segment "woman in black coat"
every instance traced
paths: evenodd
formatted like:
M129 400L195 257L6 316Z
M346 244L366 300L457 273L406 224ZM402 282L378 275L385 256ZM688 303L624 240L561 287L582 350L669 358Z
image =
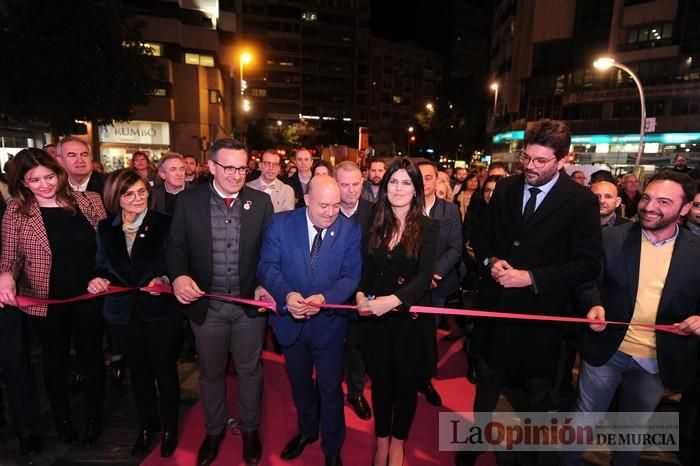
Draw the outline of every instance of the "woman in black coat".
M141 427L131 452L135 457L144 454L151 444L153 433L162 428L161 445L161 456L168 457L173 454L178 442L178 412L180 400L180 390L177 369L177 359L182 327L182 314L176 309L174 298L170 294L147 293L136 291L105 296L103 314L124 352L131 377L134 398ZM88 292L99 293L111 285L135 288L169 283L166 273L165 258L165 247L170 228L170 217L147 208L151 186L135 170L125 170L112 174L107 180L104 193L105 207L115 214L99 223L97 235L96 277L89 282Z
M423 186L421 173L408 159L394 161L389 167L381 183L371 229L366 240L362 279L356 297L360 313L373 313L374 317L362 322L362 350L365 356L367 371L372 381L372 398L377 446L374 459L374 466L403 464L404 446L416 410L418 387L431 377L437 361L434 316L412 316L408 311L413 304L430 305L430 288L435 266L439 234L439 223L425 216Z

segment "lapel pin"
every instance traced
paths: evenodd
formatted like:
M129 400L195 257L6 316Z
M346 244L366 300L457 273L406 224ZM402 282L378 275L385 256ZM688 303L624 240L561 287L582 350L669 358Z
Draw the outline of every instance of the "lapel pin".
M252 201L248 200L243 205L244 210L250 210L250 209L252 205Z
M144 235L146 234L143 233L139 234L140 239L141 238L143 238L146 236Z
M334 231L331 231L330 234L330 236L334 236Z

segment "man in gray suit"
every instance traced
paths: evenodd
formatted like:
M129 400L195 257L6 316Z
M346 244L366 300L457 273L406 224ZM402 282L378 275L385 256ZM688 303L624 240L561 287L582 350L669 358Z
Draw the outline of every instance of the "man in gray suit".
M213 177L212 182L199 185L180 194L173 217L167 253L167 264L175 295L190 320L199 356L200 384L207 434L199 450L197 466L209 465L216 459L228 418L226 406L226 370L230 351L236 368L238 387L238 409L243 442L243 459L248 464L256 464L260 461L262 447L258 432L260 421L263 373L260 360L266 324L264 315L254 309L204 297L205 293L267 300L265 290L258 286L255 276L264 229L273 211L269 196L245 186L248 154L242 144L231 139L220 139L213 144L208 164Z

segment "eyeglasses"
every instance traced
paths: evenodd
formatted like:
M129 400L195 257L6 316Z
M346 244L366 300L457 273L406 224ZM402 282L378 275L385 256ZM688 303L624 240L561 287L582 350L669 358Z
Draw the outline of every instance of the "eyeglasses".
M261 163L263 167L270 168L275 168L280 166L280 163L278 162L262 161Z
M525 167L529 166L531 162L535 168L541 168L553 160L557 160L557 157L553 157L548 159L539 157L534 158L529 155L525 152L521 151L518 157L521 162Z
M136 198L137 195L140 199L148 198L148 189L146 188L142 188L137 191L128 191L125 193L121 195L122 199L123 199L128 202L133 202Z
M246 166L239 167L231 166L225 166L214 160L213 161L214 163L223 169L225 174L229 174L230 175L236 173L237 173L242 176L246 175L248 172L248 167Z

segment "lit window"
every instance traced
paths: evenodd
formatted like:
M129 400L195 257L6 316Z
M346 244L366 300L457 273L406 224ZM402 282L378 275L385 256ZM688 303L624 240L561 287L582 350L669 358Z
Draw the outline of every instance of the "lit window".
M266 89L254 88L252 89L251 90L252 96L257 97L266 97L267 93L266 94Z
M163 46L162 44L147 42L142 44L145 49L148 50L150 55L154 56L159 57L163 55Z
M204 55L193 53L185 53L185 62L186 64L203 66L208 67L215 67L214 57L211 55Z
M209 103L212 104L219 104L223 103L223 98L219 90L211 89L209 91Z
M317 20L317 13L312 11L307 11L302 13L302 18L304 21L308 21L312 22Z
M168 96L167 89L163 88L157 88L153 90L151 94L153 96L163 97L167 97Z
M393 96L393 102L397 104L400 104L402 100L401 96Z

